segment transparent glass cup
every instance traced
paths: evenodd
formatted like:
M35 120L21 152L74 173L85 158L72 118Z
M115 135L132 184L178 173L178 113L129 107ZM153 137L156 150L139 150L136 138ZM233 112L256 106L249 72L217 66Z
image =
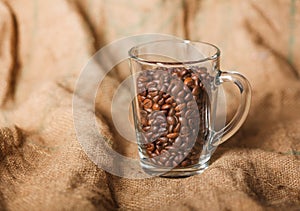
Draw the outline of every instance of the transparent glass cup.
M145 172L150 174L171 177L182 177L200 173L207 168L210 159L217 146L232 136L243 124L249 111L251 99L251 87L246 78L237 72L229 72L221 71L219 66L220 56L220 50L212 44L200 42L195 42L184 40L171 39L146 43L134 47L129 51L130 65L134 86L133 115L141 165ZM240 103L232 120L220 129L216 129L217 121L216 115L220 89L223 82L230 82L236 85L241 94Z

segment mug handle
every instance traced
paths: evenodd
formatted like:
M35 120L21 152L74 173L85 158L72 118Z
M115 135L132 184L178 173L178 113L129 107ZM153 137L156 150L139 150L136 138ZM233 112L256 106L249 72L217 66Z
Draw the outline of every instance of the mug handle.
M240 92L241 96L240 103L236 112L234 116L230 122L223 128L215 133L214 136L214 141L213 146L217 146L223 143L236 133L246 119L247 116L250 108L252 94L251 93L251 87L249 82L244 76L237 72L231 71L220 71L218 85L221 85L222 83L229 82L234 83L238 88Z

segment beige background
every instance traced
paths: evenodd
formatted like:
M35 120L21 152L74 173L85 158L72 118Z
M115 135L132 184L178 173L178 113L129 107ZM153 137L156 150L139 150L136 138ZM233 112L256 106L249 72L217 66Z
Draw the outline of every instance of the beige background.
M300 165L299 161L300 149L300 59L300 0L151 0L6 0L0 0L0 7L0 206L0 210L111 210L115 209L128 210L152 209L171 210L298 210L300 206ZM72 115L72 96L75 83L81 70L88 60L99 48L119 38L140 33L165 33L189 39L206 41L218 45L222 52L222 69L240 71L250 80L253 90L253 100L249 117L239 132L229 141L219 148L209 169L200 175L178 180L156 178L144 180L129 180L116 177L104 172L92 163L83 152L76 139ZM131 144L123 143L122 139L111 127L111 119L106 105L96 104L96 110L102 133L120 152L131 154L135 149ZM128 73L120 67L107 78L106 93L97 99L111 99L113 91ZM230 103L228 108L233 109L235 102L233 93L229 93Z

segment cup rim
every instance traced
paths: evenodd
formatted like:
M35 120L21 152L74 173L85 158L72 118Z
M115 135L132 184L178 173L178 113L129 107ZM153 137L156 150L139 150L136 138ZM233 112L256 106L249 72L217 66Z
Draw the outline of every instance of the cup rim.
M176 39L166 39L164 40L160 40L143 43L135 46L131 48L128 52L130 58L140 62L154 64L171 65L182 65L189 64L187 65L199 63L211 60L215 60L219 58L221 53L219 48L213 44L207 42L197 41L186 40ZM181 43L192 44L200 44L208 46L213 48L215 51L211 56L207 56L204 58L196 60L186 61L179 62L177 61L173 61L175 62L170 61L166 62L167 61L151 60L142 58L137 55L134 51L144 46L146 46L150 44L161 43L165 42L169 42L171 41L176 41Z

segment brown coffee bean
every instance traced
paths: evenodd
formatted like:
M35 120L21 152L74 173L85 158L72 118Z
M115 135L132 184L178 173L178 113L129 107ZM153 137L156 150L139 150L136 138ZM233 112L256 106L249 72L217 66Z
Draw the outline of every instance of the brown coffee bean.
M164 98L166 99L170 97L170 94L166 93L167 94L163 94L163 98Z
M160 97L161 96L157 95L153 97L153 101L156 103L158 103L159 99L160 101Z
M169 112L167 110L163 110L159 112L163 113L165 115Z
M163 105L162 105L161 109L165 110L171 108L171 105L169 104L165 104Z
M173 116L175 113L175 109L172 107L171 107L168 113L168 116Z
M179 117L179 122L180 120L181 125L187 125L187 119L182 117Z
M178 111L180 112L177 112L176 111L175 116L180 117L182 116L184 112L182 111Z
M152 101L153 100L147 99L146 98L143 102L145 110L146 109L147 109L151 108L153 104Z
M200 90L199 86L195 86L192 91L192 94L195 95L199 95L200 91Z
M163 98L158 101L158 105L160 105L160 106L164 104L164 99Z
M157 156L157 154L155 153L151 153L150 157L153 158ZM154 162L156 165L156 160L154 159L151 161Z
M152 128L149 126L145 126L147 127L143 127L143 130L146 132L150 130Z
M170 144L166 143L165 143L161 146L164 148L168 146Z
M143 126L147 126L148 124L147 125L148 121L145 117L141 117L141 122Z
M187 74L188 71L186 69L182 69L179 73L179 74L182 78L185 74Z
M152 98L158 95L158 91L153 91L149 92L149 94Z
M186 167L186 166L190 165L190 161L188 160L184 160L181 164L182 167Z
M188 86L190 86L194 85L194 82L192 78L188 77L184 80L184 84Z
M151 152L152 152L155 148L153 143L149 143L151 144L147 144L147 150Z
M160 137L159 139L162 143L166 143L168 140L168 138L164 137Z
M153 103L152 109L157 111L160 110L160 106L156 103L154 105Z
M173 100L172 97L170 97L164 101L168 104L172 104Z
M172 116L168 116L167 119L167 123L170 125L174 125L176 121L174 117Z
M139 95L138 96L138 101L141 102L145 100L147 98L145 96Z
M157 149L153 152L157 155L155 156L160 155L160 153L158 149Z
M167 136L167 138L173 139L174 138L178 137L179 134L177 133L169 133Z
M199 77L197 75L193 74L191 77L195 82L199 80Z
M169 125L168 132L171 133L173 132L174 125Z
M176 126L173 131L177 133L180 131L181 124L178 122Z

